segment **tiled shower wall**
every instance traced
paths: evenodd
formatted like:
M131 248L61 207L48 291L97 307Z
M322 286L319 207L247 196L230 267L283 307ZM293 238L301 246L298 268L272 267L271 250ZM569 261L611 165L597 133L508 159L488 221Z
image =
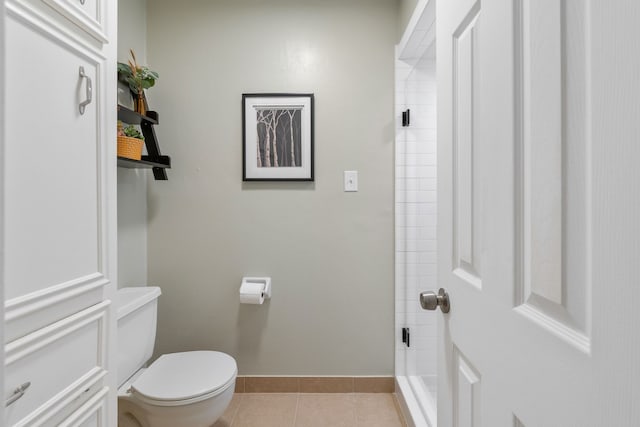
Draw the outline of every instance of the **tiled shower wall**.
M424 58L412 64L396 60L396 112L395 217L396 247L395 251L396 315L396 375L436 376L436 313L422 310L419 303L419 292L427 290L437 290L436 271L436 191L437 187L436 150L436 79L435 58L427 53ZM409 349L402 341L401 327L410 327L411 340ZM402 127L402 111L409 109L411 122L409 127Z

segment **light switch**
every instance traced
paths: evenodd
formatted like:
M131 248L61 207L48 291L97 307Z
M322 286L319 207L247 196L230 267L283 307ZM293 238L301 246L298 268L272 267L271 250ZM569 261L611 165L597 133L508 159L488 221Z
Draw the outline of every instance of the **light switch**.
M344 192L358 192L358 171L344 171Z

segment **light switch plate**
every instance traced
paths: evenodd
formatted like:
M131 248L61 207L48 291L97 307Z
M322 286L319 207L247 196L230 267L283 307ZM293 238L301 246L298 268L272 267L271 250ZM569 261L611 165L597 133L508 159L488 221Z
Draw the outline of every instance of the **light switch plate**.
M344 192L358 192L358 171L344 171Z

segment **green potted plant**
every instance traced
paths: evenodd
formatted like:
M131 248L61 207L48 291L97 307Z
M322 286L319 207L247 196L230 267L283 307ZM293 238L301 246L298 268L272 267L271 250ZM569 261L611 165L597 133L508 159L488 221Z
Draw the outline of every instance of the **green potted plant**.
M135 98L135 111L136 111L144 115L146 112L146 107L145 103L144 90L153 87L159 76L158 72L153 71L146 66L142 66L138 64L133 49L130 50L131 58L127 63L118 63L118 70L119 78L128 84L131 91Z
M138 129L131 125L123 126L122 122L118 120L117 144L117 151L118 157L123 157L135 160L140 160L143 146L144 138Z

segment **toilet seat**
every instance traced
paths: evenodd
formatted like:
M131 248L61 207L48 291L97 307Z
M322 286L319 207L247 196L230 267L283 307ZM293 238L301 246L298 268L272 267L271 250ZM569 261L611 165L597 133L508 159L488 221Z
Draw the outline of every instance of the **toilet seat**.
M191 352L175 353L162 355L131 384L131 393L138 399L149 404L157 406L179 406L195 403L212 397L223 392L236 381L237 368L235 360L230 356L224 353L213 351L189 351Z

